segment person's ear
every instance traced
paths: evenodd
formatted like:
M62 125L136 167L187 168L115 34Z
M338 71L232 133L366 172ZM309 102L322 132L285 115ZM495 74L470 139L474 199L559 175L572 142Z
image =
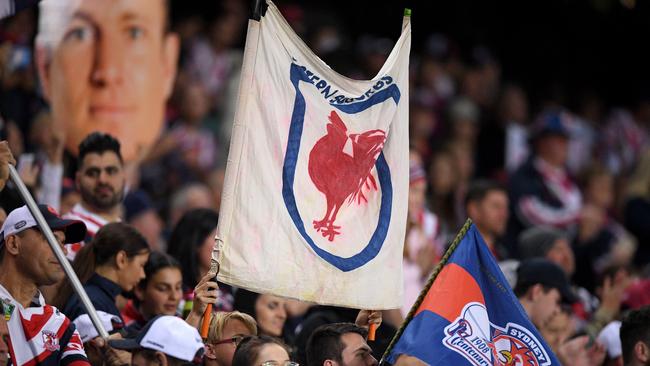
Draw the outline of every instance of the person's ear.
M642 341L638 341L634 346L634 352L635 356L638 360L639 361L643 362L644 364L650 361L650 347L643 342Z
M115 266L120 270L124 268L128 265L129 259L125 251L123 250L119 250L115 257Z
M48 48L42 45L35 45L35 60L37 70L42 87L42 92L44 97L46 101L50 102L51 98L50 89L50 74L49 76L50 69L51 55L52 51Z
M537 301L542 294L543 296L543 290L544 292L543 286L540 284L536 284L532 286L528 290L527 294L528 300L529 300L533 302Z
M155 356L156 360L160 366L166 366L168 365L167 358L165 354L159 351L156 351Z
M323 362L323 366L338 366L338 363L336 361L328 359L327 359Z
M165 37L163 43L163 65L165 98L167 99L171 96L177 72L177 67L180 48L180 40L178 35L174 33L168 33Z
M207 343L205 345L205 350L204 357L205 357L211 360L215 360L216 358L216 353L214 347L215 347L213 344Z
M17 235L9 235L9 236L5 238L5 242L4 246L6 247L7 254L8 253L12 255L18 255L20 251L20 244L21 238Z

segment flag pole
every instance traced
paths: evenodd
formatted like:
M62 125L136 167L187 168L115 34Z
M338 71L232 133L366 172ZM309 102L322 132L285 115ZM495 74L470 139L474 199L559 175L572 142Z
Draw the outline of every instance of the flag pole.
M406 317L389 344L382 357L379 364L381 365L385 363L385 359L392 350L395 344L402 334L407 326L413 318L437 277L443 268L447 263L449 259L466 234L472 224L472 220L468 218L435 268Z
M246 90L245 85L250 85L253 80L254 61L257 49L257 41L259 37L259 22L265 13L268 6L265 0L254 0L253 14L248 26L244 54L244 62L242 66L237 102L237 108L235 113L233 129L227 165L231 166L233 162L231 157L237 155L241 154L241 144L236 144L243 139L241 129L237 127L240 122L240 105L246 105L247 95L243 92ZM214 275L214 280L216 283L220 269L221 248L224 244L222 239L219 237L220 227L230 227L230 218L220 215L211 261L211 269L208 271ZM227 208L232 204L230 189L233 185L231 176L226 168L226 174L223 189L221 211L233 212ZM204 341L207 340L209 332L209 326L213 309L213 304L207 304L202 321L199 325L199 332Z
M10 177L14 183L32 215L35 219L40 229L54 253L58 261L61 265L74 290L79 297L91 320L98 333L102 338L107 339L108 334L98 316L96 310L82 286L70 263L65 256L58 242L51 231L31 194L23 182L13 165L8 164L9 168Z
M371 341L375 341L376 332L377 326L377 324L373 323L369 325L367 340ZM410 21L410 19L412 12L410 8L406 8L404 9L403 18L402 29L404 29Z

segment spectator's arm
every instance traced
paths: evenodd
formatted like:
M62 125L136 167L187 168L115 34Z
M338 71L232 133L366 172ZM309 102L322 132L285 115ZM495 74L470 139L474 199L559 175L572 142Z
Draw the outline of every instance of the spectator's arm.
M9 164L13 165L17 164L11 152L7 141L0 141L0 192L4 187L6 182L9 178Z

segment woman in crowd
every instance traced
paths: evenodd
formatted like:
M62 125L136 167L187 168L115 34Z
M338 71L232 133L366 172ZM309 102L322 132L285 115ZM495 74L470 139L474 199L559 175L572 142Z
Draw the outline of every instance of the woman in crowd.
M144 266L149 257L149 247L143 236L136 230L128 225L121 223L110 223L100 229L91 243L85 245L77 255L73 263L73 267L91 301L96 309L120 317L121 315L116 304L116 297L123 291L132 291L141 279L145 278ZM54 301L71 320L86 312L85 308L76 294L72 295L73 291L69 282L65 282Z
M286 345L276 338L263 335L245 338L238 346L233 357L232 366L298 366L297 363L291 362L288 349Z
M211 314L207 339L205 339L205 345L204 366L231 366L235 351L237 346L245 337L257 335L257 326L255 321L250 315L236 311L231 312L218 312Z
M243 289L238 289L235 295L234 307L237 310L250 315L257 321L259 335L266 335L281 338L286 342L290 344L292 339L290 332L285 332L285 323L287 319L286 302L285 298L267 294L259 294Z
M192 210L183 215L174 229L168 242L168 254L175 258L181 265L183 281L183 317L188 316L193 307L194 290L200 282L202 277L206 275L210 269L211 263L211 256L214 245L214 238L218 220L218 214L215 210L202 208ZM231 311L233 300L230 287L220 282L217 297L218 301L212 310L225 311Z
M179 305L182 299L182 276L180 264L172 257L164 253L152 251L144 268L145 278L139 282L134 291L135 298L129 301L121 313L127 327L127 331L131 334L135 334L146 324L148 320L158 315L179 315Z

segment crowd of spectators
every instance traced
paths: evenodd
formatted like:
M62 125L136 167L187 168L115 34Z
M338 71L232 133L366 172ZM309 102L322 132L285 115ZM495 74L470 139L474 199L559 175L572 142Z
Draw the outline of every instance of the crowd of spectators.
M625 313L650 304L650 101L640 98L624 106L610 105L594 93L586 94L577 105L566 105L556 97L532 100L529 95L540 95L505 77L498 58L483 46L460 51L452 38L441 34L430 34L423 46L412 53L410 88L410 187L407 232L404 248L404 308L383 313L383 324L373 349L377 358L401 323L436 264L467 217L472 219L515 290L529 262L543 259L570 282L572 296L558 295L549 300L547 288L520 287L518 295L523 303L534 303L542 298L553 303L542 316L533 311L535 324L559 355L579 357L568 342L583 333L600 340L606 349L606 362L619 362L629 345L608 341ZM85 222L85 239L81 240L64 229L58 237L97 308L143 345L148 333L165 339L161 324L179 327L169 315L181 315L189 324L197 326L207 303L216 303L204 362L230 366L234 350L218 346L240 344L233 364L255 364L261 351L280 353L276 365L286 365L290 355L302 363L318 365L335 355L309 355L309 334L320 328L322 337L365 337L364 329L341 321L365 326L378 320L376 312L318 306L214 283L207 275L219 209L241 65L249 2L225 0L213 20L192 12L173 18L170 28L179 36L180 45L176 76L165 111L163 131L146 155L125 159L118 140L107 134L87 134L73 153L64 144L71 131L56 127L45 86L39 81L34 43L38 21L36 8L22 11L0 23L0 138L15 157L17 170L38 201L56 209L64 219ZM336 18L308 24L309 8L293 5L280 8L291 24L318 56L349 77L370 79L379 71L391 49L391 40L368 34L353 40L337 27ZM40 288L48 303L60 308L81 331L87 319L77 297L58 279L33 272L27 279ZM9 182L0 195L0 225L23 204ZM17 242L29 240L11 235L2 264L23 265ZM163 360L154 352L135 353L141 364ZM120 359L119 349L133 349L136 345L116 342L109 359ZM648 331L648 318L637 314L634 332ZM359 343L365 364L373 364L366 341ZM0 278L1 285L26 308L32 298L18 299ZM93 349L107 346L93 343L86 347L89 359ZM166 356L192 362L193 355ZM245 335L261 335L240 343ZM647 337L644 354L650 359ZM337 323L323 330L319 325Z

